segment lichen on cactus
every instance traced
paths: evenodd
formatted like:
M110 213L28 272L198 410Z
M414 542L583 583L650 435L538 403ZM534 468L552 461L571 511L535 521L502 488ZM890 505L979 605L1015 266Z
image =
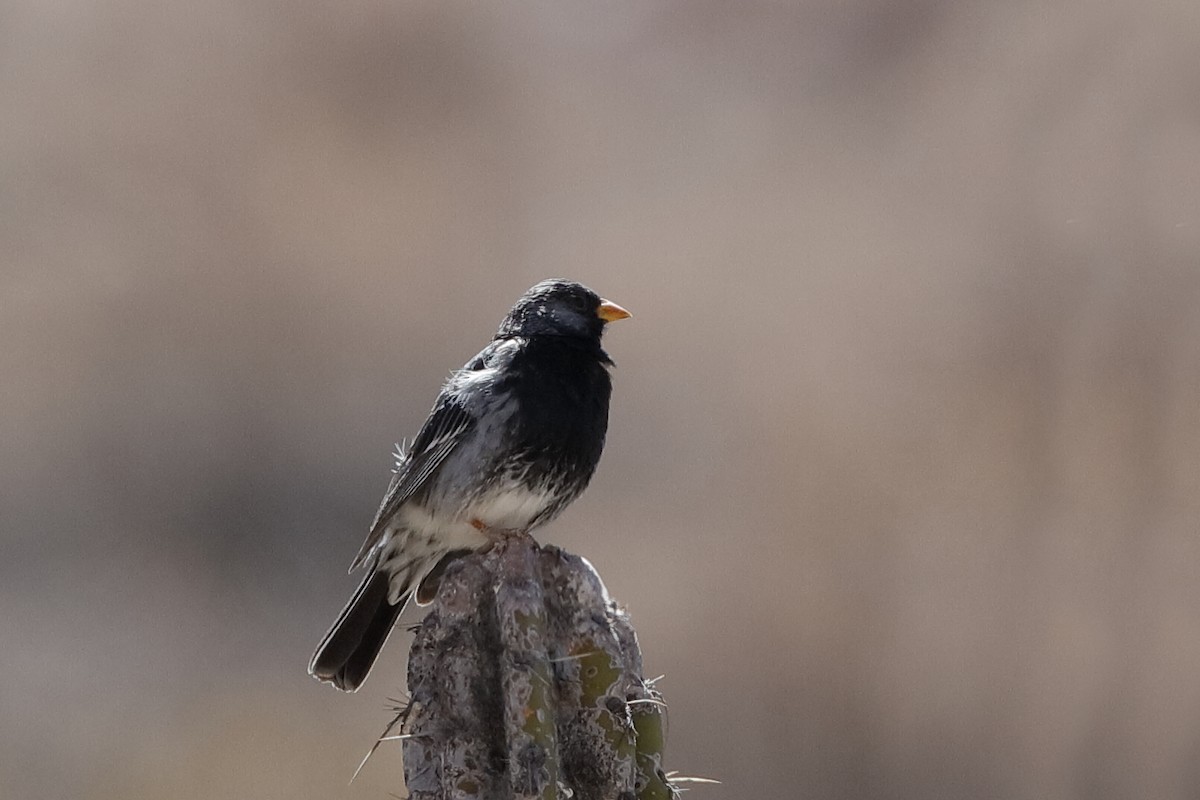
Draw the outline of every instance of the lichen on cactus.
M665 710L660 693L643 679L639 644L626 614L611 601L597 573L586 560L553 547L538 547L529 537L512 537L485 552L466 556L449 567L429 614L418 628L409 659L408 683L411 697L402 730L405 779L411 800L567 800L673 800L678 796L662 769Z

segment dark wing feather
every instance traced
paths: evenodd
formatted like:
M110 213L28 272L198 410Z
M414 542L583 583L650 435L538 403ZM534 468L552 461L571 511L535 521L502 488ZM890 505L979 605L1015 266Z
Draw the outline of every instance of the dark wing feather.
M362 565L372 548L380 541L388 520L422 485L462 440L475 424L474 418L451 393L444 391L415 439L407 456L398 466L372 524L370 533L351 566L351 571Z

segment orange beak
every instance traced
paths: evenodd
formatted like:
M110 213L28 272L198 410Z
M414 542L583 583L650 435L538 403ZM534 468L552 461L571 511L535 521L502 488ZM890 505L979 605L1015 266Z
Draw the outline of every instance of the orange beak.
M622 307L610 301L602 300L596 312L597 316L606 322L611 322L632 317L631 313Z

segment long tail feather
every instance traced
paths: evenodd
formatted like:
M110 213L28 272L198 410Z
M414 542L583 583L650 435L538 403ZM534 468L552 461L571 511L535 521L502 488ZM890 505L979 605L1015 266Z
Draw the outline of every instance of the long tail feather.
M407 593L395 605L388 602L389 577L384 571L373 570L364 580L319 645L309 665L309 673L322 681L329 682L342 691L353 692L363 683L408 599Z

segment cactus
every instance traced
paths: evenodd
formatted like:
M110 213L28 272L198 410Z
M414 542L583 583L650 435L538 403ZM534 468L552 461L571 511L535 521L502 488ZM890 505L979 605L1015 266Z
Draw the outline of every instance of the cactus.
M408 674L410 700L402 719L403 758L406 782L411 800L566 800L674 800L678 795L662 769L665 707L657 690L643 679L637 638L626 615L612 600L589 562L554 547L538 547L529 537L511 537L484 552L459 559L446 571L431 611L418 628L410 655Z

